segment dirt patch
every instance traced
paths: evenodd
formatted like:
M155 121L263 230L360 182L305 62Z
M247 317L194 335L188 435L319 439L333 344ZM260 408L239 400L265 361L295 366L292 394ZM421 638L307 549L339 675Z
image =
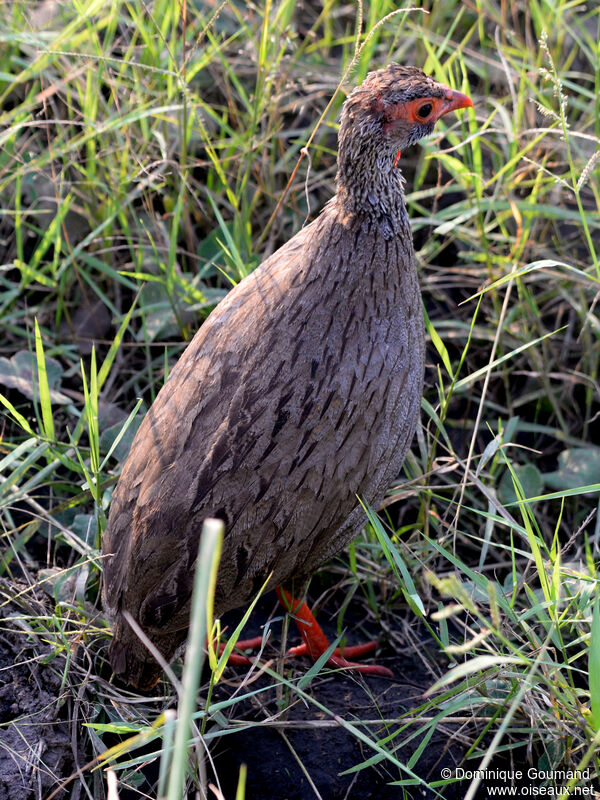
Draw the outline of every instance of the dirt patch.
M394 679L338 673L315 677L303 690L305 697L278 684L278 679L245 667L228 667L211 701L235 700L214 717L207 730L214 767L213 782L218 783L226 800L235 798L240 766L247 764L246 797L250 800L350 800L434 799L436 793L425 784L439 782L445 772L461 764L475 732L441 720L430 726L440 708L423 709L425 691L448 666L427 632L414 629L414 617L387 616L383 626L391 638L386 642L381 625L366 612L364 602L354 599L343 617L349 645L381 636L383 645L376 660L394 671ZM43 596L37 601L27 592L27 602L7 603L0 613L0 800L47 798L56 786L76 770L76 761L84 765L94 754L73 752L70 731L76 730L75 748L85 750L86 731L67 722L67 710L74 701L72 682L61 690L61 669L67 669L63 656L44 664L53 654L37 627L51 612ZM271 594L261 600L243 634L256 637L269 617L273 635L263 654L263 661L278 657L283 613ZM119 775L120 800L156 797L158 761L150 761L132 775ZM342 596L317 590L312 597L328 596L317 617L331 639L337 634L333 616L342 604ZM306 675L311 663L304 658L286 661L282 674L294 682ZM438 796L453 800L462 796L463 786L436 786ZM402 765L409 765L417 782L411 786L392 785L412 776L384 755L387 750ZM82 797L84 789L77 778L58 797ZM101 798L106 788L103 777L97 777L92 796ZM289 645L300 641L294 626L290 624ZM101 676L90 674L90 687L104 683ZM118 743L119 736L104 738L104 746ZM233 628L237 620L233 614L223 622ZM11 583L10 594L18 597L20 588ZM373 740L381 744L380 751L369 743ZM436 674L427 666L437 664ZM199 695L206 698L206 686ZM250 696L261 687L264 692Z
M72 772L73 756L68 726L60 717L59 699L61 692L61 681L51 668L40 662L50 654L50 647L42 644L35 634L27 634L28 622L22 611L9 603L0 609L0 800L27 800L32 797L47 796L66 774Z
M434 798L437 794L423 784L441 780L444 768L453 771L462 761L468 746L466 732L441 721L424 745L419 758L413 756L430 732L425 720L415 724L410 723L410 711L425 704L424 692L434 683L435 677L427 671L417 650L429 650L426 661L435 661L436 644L424 633L398 653L386 645L376 660L393 670L395 678L338 674L316 678L305 690L309 699L303 700L271 687L268 691L235 706L236 725L244 717L251 727L218 738L211 747L215 770L225 797L235 797L240 765L247 764L246 796L255 800L349 800L353 798L387 800L394 798ZM225 682L217 687L216 701L267 686L271 678L261 678L249 685L240 687L246 676L241 667L225 676ZM409 774L378 753L361 735L382 742L382 750L392 751L395 759L407 766L413 757L412 771L419 781L412 786L389 785L410 778ZM285 674L303 675L311 665L305 658L286 664ZM463 786L438 787L439 796L450 799L462 796ZM335 623L327 624L327 614L322 612L319 619L328 634L335 635ZM380 632L375 624L367 623L362 632L376 637ZM289 635L294 645L298 636L292 625ZM257 635L251 619L247 635ZM352 633L351 644L360 640L361 634ZM433 717L440 709L433 709L423 717ZM351 617L347 628L352 629Z
M393 755L407 765L421 738L406 742L415 726L399 734L400 722L393 724L377 720L397 718L422 702L421 691L402 677L396 682L370 677L365 682L337 675L322 682L310 694L338 716L337 720L312 707L297 703L270 727L263 722L261 726L224 737L215 750L216 768L225 797L234 797L241 763L248 765L247 796L257 800L302 800L319 796L324 800L345 800L351 798L391 800L403 796L402 787L393 783L410 777L385 759L356 771L344 774L376 756L377 752L344 726L348 722L367 737L382 740L395 732L398 748ZM452 742L452 730L441 727L429 741L413 772L424 782L439 780L442 768L453 768L461 762L465 747L458 739ZM406 788L406 797L433 798L435 793L421 784ZM453 786L444 791L445 798L459 797ZM392 749L388 741L384 749Z

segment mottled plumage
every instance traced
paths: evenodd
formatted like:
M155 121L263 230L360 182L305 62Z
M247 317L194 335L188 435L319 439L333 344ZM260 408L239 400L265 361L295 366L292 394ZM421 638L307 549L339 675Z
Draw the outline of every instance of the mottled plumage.
M400 172L392 167L396 151L428 132L397 124L393 109L406 98L442 96L449 91L417 70L395 65L370 75L346 102L341 120L337 193L314 222L303 229L230 292L206 320L172 372L140 427L113 497L105 539L104 604L115 620L111 657L114 670L136 685L150 686L161 670L122 617L122 610L130 612L168 661L186 637L195 561L203 519L209 516L224 519L226 531L215 599L215 615L249 602L272 571L271 587L295 583L297 590L323 562L343 548L357 533L365 518L355 495L376 506L401 467L416 426L422 390L424 339L420 295Z

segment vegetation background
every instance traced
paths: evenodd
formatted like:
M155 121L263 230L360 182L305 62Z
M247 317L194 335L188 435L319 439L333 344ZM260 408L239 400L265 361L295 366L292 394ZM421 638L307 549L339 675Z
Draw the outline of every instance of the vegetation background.
M454 796L456 778L421 772L420 765L435 729L444 724L462 743L466 767L532 765L555 797L589 784L600 764L600 619L598 609L600 450L600 264L600 7L577 0L446 0L409 8L386 0L358 3L267 0L263 3L121 0L5 1L0 22L0 507L1 537L0 733L5 797L45 796L70 776L61 797L182 797L184 774L190 796L223 796L218 769L211 774L203 744L213 747L233 731L279 724L285 739L285 709L301 701L307 711L302 734L309 743L319 722L343 729L362 746L364 757L345 767L364 777L383 766L398 796ZM99 606L100 541L118 472L140 419L203 319L232 286L315 215L334 191L337 117L346 92L371 70L393 61L414 64L473 97L476 109L443 119L431 140L401 155L427 318L428 354L422 424L403 473L361 538L314 584L342 599L336 630L341 634L356 615L377 620L387 634L389 659L430 637L423 670L429 693L416 708L380 715L379 726L321 702L318 688L330 681L327 670L277 664L240 673L227 700L215 693L231 679L215 670L200 692L191 741L173 745L173 708L187 697L167 680L153 698L113 686L104 657L110 631ZM332 797L296 751L310 797ZM275 694L276 714L266 699L258 717L247 712L258 685ZM235 769L236 798L245 797L246 771ZM476 797L478 779L460 785L460 796Z

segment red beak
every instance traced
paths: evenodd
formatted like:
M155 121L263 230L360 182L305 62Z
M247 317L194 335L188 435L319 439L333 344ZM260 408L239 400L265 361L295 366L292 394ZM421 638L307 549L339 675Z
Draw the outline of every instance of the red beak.
M445 94L445 98L441 107L436 116L436 121L442 116L452 111L469 107L475 107L470 97L460 92L447 88Z

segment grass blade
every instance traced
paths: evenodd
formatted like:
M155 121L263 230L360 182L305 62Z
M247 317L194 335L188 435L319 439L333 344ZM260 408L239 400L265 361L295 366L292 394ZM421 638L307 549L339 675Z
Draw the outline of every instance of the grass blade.
M179 700L175 739L175 747L168 785L167 800L180 800L185 796L184 785L188 755L188 742L190 738L192 719L196 704L196 696L203 664L205 640L209 629L207 615L212 615L212 604L210 600L211 588L215 584L225 524L220 520L206 519L203 525L193 590L189 633L182 679L182 688Z
M37 318L35 320L35 340L36 356L38 376L38 385L42 418L42 430L45 437L51 441L54 441L55 437L54 423L50 395L43 344Z
M588 663L588 675L592 717L592 723L596 732L600 732L600 599L596 599L593 610Z

